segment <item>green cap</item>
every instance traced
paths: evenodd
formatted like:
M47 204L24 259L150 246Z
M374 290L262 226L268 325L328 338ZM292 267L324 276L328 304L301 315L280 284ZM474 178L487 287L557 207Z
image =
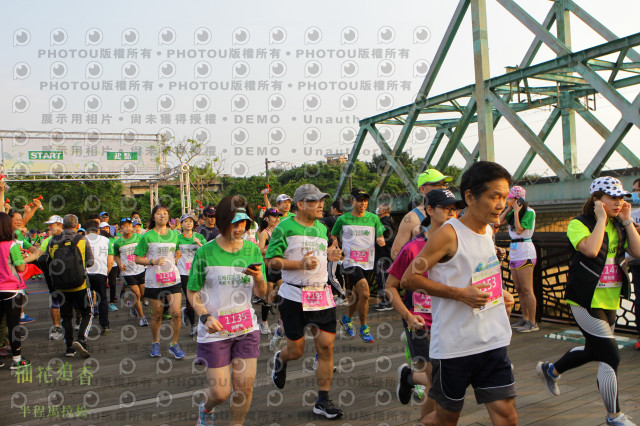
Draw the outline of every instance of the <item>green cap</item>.
M439 182L443 180L446 182L451 182L453 179L453 177L444 175L436 169L429 169L419 175L417 183L418 187L431 183L435 183Z

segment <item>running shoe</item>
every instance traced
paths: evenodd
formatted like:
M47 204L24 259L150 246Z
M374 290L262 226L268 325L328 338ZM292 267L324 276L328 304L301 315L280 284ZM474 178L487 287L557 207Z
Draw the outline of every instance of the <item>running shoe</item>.
M19 323L22 324L32 323L32 322L36 321L36 319L29 316L30 315L24 314L20 319Z
M269 326L267 321L260 321L259 323L259 327L261 334L266 335L270 334Z
M516 328L516 332L527 333L532 332L539 331L539 326L529 321L525 321L525 323L522 327Z
M178 343L171 345L170 346L169 351L173 354L176 359L181 359L185 357L185 353L180 348Z
M343 414L342 410L336 408L331 400L327 399L322 401L317 401L313 408L314 414L323 415L327 418L332 419L342 416Z
M624 413L620 413L619 415L614 418L613 419L609 417L609 415L606 416L606 424L608 425L623 426L636 426L636 424L631 421L630 417L626 416Z
M148 326L149 324L147 319L144 316L140 318L139 326L142 327Z
M381 303L378 303L373 306L373 309L378 312L386 311L394 309L393 308L390 302L383 303L385 302Z
M537 374L545 385L546 389L554 396L559 396L560 392L557 382L561 376L561 374L554 378L549 372L550 362L539 362L536 367Z
M279 349L281 341L283 338L281 327L278 325L270 342L269 347L269 348L271 352L275 352Z
M112 330L108 327L105 328L104 327L101 333L101 336L104 336L112 334Z
M274 384L277 388L282 389L284 388L286 381L286 364L280 360L280 350L274 356L274 363L271 377Z
M343 316L340 321L340 323L343 327L348 336L352 338L355 337L355 333L352 321L348 316L344 315Z
M198 421L196 426L213 426L214 424L213 419L214 421L214 409L210 412L205 411L204 406L204 402L200 402L199 410Z
M58 340L62 339L63 335L63 331L61 327L55 327L54 325L50 331L49 336L49 340Z
M412 386L408 383L408 379L412 372L412 371L408 364L403 364L397 369L398 384L396 390L396 394L401 404L406 405L410 403L412 392Z
M90 354L87 348L86 342L77 341L73 341L72 347L84 358L86 358L90 357Z
M190 328L190 337L198 336L197 335L197 325L193 324Z
M187 321L188 319L186 315L186 307L182 307L181 310L181 316L182 324L185 326L189 325L187 323Z
M2 358L6 358L12 356L12 352L9 346L5 346L5 347L0 348L0 357Z
M160 357L161 355L160 347L160 343L158 342L154 343L152 343L152 348L150 354L151 357Z
M113 303L110 303L108 307L108 311L111 312L118 311L118 310L117 306Z
M136 310L133 306L129 308L129 313L131 317L136 318L137 318L137 314L138 315Z
M636 350L640 350L640 337L635 345L635 348Z
M143 303L144 306L149 306L149 302L147 298L144 298L142 303Z
M410 350L408 345L406 333L406 330L403 330L402 334L401 332L400 340L403 342L405 350L405 357L407 361L407 363L411 364L412 362L412 358Z
M514 329L516 329L524 326L526 322L523 317L520 320L515 323L511 324L511 328Z
M172 318L170 314L166 313L162 315L162 319L165 320L171 320L171 318Z
M23 367L25 367L32 364L31 363L30 361L23 358L19 361L12 360L12 361L10 365L10 370L17 370Z
M65 356L68 357L74 357L76 352L74 348L72 347L67 347L66 350Z
M370 329L368 325L365 325L360 327L360 329L359 334L364 343L371 343L375 341L373 337L370 332Z

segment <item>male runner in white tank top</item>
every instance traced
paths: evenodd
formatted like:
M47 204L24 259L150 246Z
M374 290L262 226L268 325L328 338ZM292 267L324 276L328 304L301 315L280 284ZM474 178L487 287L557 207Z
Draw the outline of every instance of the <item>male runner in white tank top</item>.
M494 425L517 425L517 416L514 399L516 395L514 379L506 348L510 344L511 330L504 304L500 265L492 238L492 224L497 222L505 205L511 182L510 173L497 163L481 161L474 164L463 174L460 185L462 198L467 205L466 214L460 219L450 219L428 240L425 246L403 275L401 286L409 291L424 290L432 297L432 319L430 355L433 365L432 385L428 396L437 402L437 409L426 417L426 424L443 425L456 425L463 406L466 388L472 384L477 402L485 404ZM423 275L428 270L428 279Z

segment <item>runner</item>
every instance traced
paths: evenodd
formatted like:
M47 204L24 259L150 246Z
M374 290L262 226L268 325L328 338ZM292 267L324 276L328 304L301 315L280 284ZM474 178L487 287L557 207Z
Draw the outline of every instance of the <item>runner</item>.
M390 203L382 203L377 207L376 212L385 229L383 236L385 240L385 246L375 245L375 269L376 281L378 284L378 303L374 305L373 309L379 312L393 310L392 304L387 297L385 290L385 285L388 275L387 270L392 264L391 255L391 249L397 230L391 214L392 209Z
M342 262L348 295L348 307L347 314L342 317L340 322L349 336L354 338L355 332L351 318L357 309L360 321L359 335L365 343L373 343L374 339L366 322L369 305L369 285L365 277L366 271L374 270L374 259L375 245L384 246L385 240L383 235L386 230L377 215L366 211L370 197L365 191L354 187L351 193L353 207L352 211L339 217L331 230L331 234L341 238L343 249L345 253L345 258Z
M108 238L99 234L99 222L96 220L89 220L82 225L86 233L86 237L93 253L94 261L93 265L87 268L88 279L91 290L96 293L98 300L99 323L102 329L101 335L104 336L113 333L109 326L109 313L107 295L107 281L109 273L113 265L113 247Z
M196 221L195 217L189 214L185 214L180 217L180 221L182 232L178 237L178 250L182 253L182 257L177 261L177 265L181 281L181 286L186 298L186 307L181 307L181 321L184 326L190 326L190 337L197 335L197 321L196 323L193 309L187 294L189 275L194 257L196 251L206 243L205 237L201 234L193 232Z
M279 194L276 199L276 208L282 215L281 220L292 217L295 217L295 214L291 213L291 204L293 199L286 194Z
M108 227L108 232L113 236L117 235L116 234L116 228L114 225L110 225L109 222L109 216L108 212L104 211L99 214L100 218L99 218L101 223L100 227L101 229L103 228L102 223L106 223L105 227Z
M251 305L252 292L263 298L266 291L263 259L257 246L242 237L251 221L251 211L241 197L235 195L224 198L218 205L217 220L221 235L196 252L190 274L187 296L200 320L198 332L197 355L207 368L206 376L210 385L206 391L207 399L200 404L198 425L213 425L214 408L228 399L233 391L231 403L231 425L243 424L251 403L260 347L260 334L258 330L256 314Z
M590 188L590 195L583 208L583 212L569 223L567 235L575 250L572 259L566 286L566 298L575 319L585 339L585 345L574 348L554 363L544 362L538 363L536 370L549 392L556 396L560 394L557 382L561 374L592 361L599 361L597 384L607 412L606 423L612 425L635 425L628 417L621 413L618 395L617 372L620 359L619 349L613 334L621 296L629 298L630 288L625 259L625 250L633 257L640 257L640 237L630 216L630 204L622 199L632 195L624 190L620 181L614 177L604 176L594 180Z
M429 360L429 329L432 325L431 304L431 297L422 291L406 291L404 300L400 297L399 290L400 280L412 261L422 250L429 236L434 234L447 220L457 217L458 211L464 207L462 200L456 199L453 193L447 189L434 189L428 193L425 199L426 205L424 209L428 215L421 224L430 228L412 240L403 247L388 271L389 275L385 287L394 309L400 314L411 357L414 370L407 364L402 364L398 370L398 378L397 397L404 406L410 402L413 387L417 384L424 386L424 390L428 393L430 387L431 367ZM424 417L435 409L435 401L428 397L423 400L421 407L421 418L425 421ZM424 276L429 275L425 272Z
M503 425L518 424L514 398L516 394L514 379L506 348L511 341L511 330L502 295L501 271L492 237L492 224L498 221L505 204L512 176L501 166L493 162L477 161L462 175L460 189L467 207L462 219L452 218L430 237L423 249L413 261L403 276L400 285L410 291L425 290L431 297L433 319L429 355L433 366L432 383L428 396L436 401L436 410L427 416L424 423L439 425L456 425L464 403L466 388L471 384L474 389L476 400L479 404L485 404L493 423ZM428 270L428 279L423 275Z
M216 225L216 210L213 206L209 205L203 210L203 214L205 218L205 224L197 228L197 232L205 236L206 241L208 242L214 239L219 235L219 231Z
M127 304L130 310L130 316L134 318L140 317L139 327L149 326L148 321L143 312L141 301L141 296L144 295L145 287L145 267L135 262L135 250L141 237L139 234L133 233L132 218L125 218L121 220L122 238L119 238L114 244L114 259L122 274L127 287L134 296L134 300L128 300Z
M316 377L318 385L318 399L313 408L314 413L330 418L342 416L342 410L335 407L329 398L329 394L333 373L333 347L336 329L336 310L331 291L327 284L327 261L337 261L342 253L336 243L328 248L327 228L318 221L322 216L324 199L330 197L313 185L305 184L296 189L293 200L299 208L297 216L281 222L275 229L265 256L268 268L282 272L283 283L278 293L283 298L279 307L288 345L275 354L271 380L277 388L281 389L285 387L287 363L303 356L305 344L305 326L312 326L316 351L319 356Z
M172 333L169 351L177 359L185 358L185 354L178 344L178 340L181 322L180 316L181 298L181 289L179 272L175 264L182 254L177 250L178 234L168 228L170 215L168 207L161 205L156 205L152 210L149 222L148 231L143 234L134 252L136 256L135 261L138 265L148 266L145 275L145 296L151 301L152 315L151 321L152 341L151 357L161 357L159 338L159 331L162 320L163 304L162 299L167 297L171 312L171 327Z
M533 286L533 273L537 258L536 249L531 239L533 235L535 226L535 212L525 200L526 190L520 186L512 186L507 201L509 206L501 215L500 225L508 224L508 229L511 240L509 255L509 265L515 288L520 297L520 303L523 316L521 320L511 326L519 332L534 332L540 330L536 320L536 299Z
M274 298L282 282L281 273L275 273L269 270L266 275L267 279L267 291L262 303L261 312L261 320L259 324L261 334L270 334L269 326L267 321L269 312L273 309ZM275 228L279 223L282 215L276 208L270 208L265 210L257 235L258 239L258 246L263 256L265 255L268 248L271 236Z
M391 250L391 258L394 260L404 245L413 238L426 230L421 227L421 223L426 217L426 213L424 209L422 201L418 206L414 208L404 216L401 222ZM447 189L448 183L452 181L453 177L444 175L437 170L433 169L429 169L418 176L417 184L420 192L423 196L434 189L441 188Z
M47 247L53 235L60 235L63 231L63 218L57 215L53 215L44 223L47 225L50 235L43 240L40 249L42 253L35 264L42 270L50 295L50 312L53 325L52 326L49 331L49 340L59 340L63 338L64 333L61 327L60 320L60 303L58 299L59 293L56 293L52 285L51 280L46 263L47 255Z
M640 259L631 257L629 259L629 265L632 275L632 279L634 291L634 312L640 318ZM633 181L632 199L632 203L637 206L640 205L640 178ZM631 212L631 217L634 221L637 230L640 230L640 208L637 208ZM638 341L635 345L635 350L640 350L640 320L636 321L635 320L638 337Z

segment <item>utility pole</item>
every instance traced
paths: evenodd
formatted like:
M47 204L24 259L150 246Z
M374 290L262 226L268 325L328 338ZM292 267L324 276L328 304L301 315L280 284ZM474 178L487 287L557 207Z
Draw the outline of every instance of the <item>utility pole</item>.
M269 185L269 162L267 158L265 158L265 170L266 184Z

